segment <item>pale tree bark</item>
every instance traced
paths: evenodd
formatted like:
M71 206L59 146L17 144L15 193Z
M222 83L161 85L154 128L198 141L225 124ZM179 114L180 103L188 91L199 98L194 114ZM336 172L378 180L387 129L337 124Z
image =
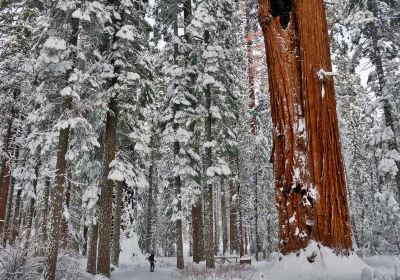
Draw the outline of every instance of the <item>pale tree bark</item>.
M314 240L333 249L338 253L348 254L351 249L351 237L344 168L340 145L333 78L328 74L332 71L326 18L323 0L299 0L284 2L276 0L260 0L259 20L264 34L268 68L272 116L274 149L273 154L276 194L279 214L280 234L280 248L283 253L298 252L309 244L309 240Z
M253 115L250 121L251 130L253 135L256 136L258 124L256 115L254 111L256 106L255 78L255 71L256 73L255 65L253 48L255 33L251 25L250 12L250 8L249 1L247 1L246 12L246 32L248 68L249 97L249 109L253 111ZM258 182L257 171L253 174L254 184L254 238L255 258L257 262L259 259L259 252L260 248L259 244L258 223ZM257 165L255 169L258 169Z
M217 192L214 196L214 218L213 216L214 224L214 255L217 255L219 251L219 240L220 236L219 221L219 215L218 210L219 212L220 208L218 204L218 201L219 197Z
M229 237L230 237L229 241L230 253L232 254L238 251L237 236L237 216L236 197L237 199L236 190L233 182L230 182L229 187L229 195L230 199L229 212Z
M221 213L222 233L222 237L223 251L223 255L225 255L228 250L228 237L227 218L226 199L226 194L224 180L221 180Z
M121 224L121 218L123 203L123 182L121 181L117 181L119 182L115 182L115 199L114 216L113 233L112 244L111 261L113 265L118 267L119 265L119 259L121 248L120 244Z
M69 222L65 216L62 217L61 226L60 243L60 247L65 250L67 247L70 240L69 241L68 224ZM69 211L71 195L71 183L69 180L66 184L66 186L63 206L67 209L65 210ZM68 176L70 177L71 173L67 171Z

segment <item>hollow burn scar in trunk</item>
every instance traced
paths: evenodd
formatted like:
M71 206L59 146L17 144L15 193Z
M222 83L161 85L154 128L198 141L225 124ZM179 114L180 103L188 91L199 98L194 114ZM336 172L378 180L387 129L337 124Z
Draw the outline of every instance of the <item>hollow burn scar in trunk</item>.
M271 6L271 14L274 18L279 16L280 17L280 21L282 28L287 28L290 21L290 12L292 11L293 1L294 0L271 0L270 4Z

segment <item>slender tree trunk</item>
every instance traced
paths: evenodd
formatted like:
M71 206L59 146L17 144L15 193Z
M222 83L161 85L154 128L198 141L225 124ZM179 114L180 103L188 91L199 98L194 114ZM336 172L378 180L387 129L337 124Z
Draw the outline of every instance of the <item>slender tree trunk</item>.
M181 179L179 174L174 174L174 181L175 197L177 201L175 207L175 212L176 218L175 222L176 228L176 243L177 269L184 269L183 246L183 240L182 233L183 235L182 222L182 215L181 186ZM176 1L175 4L173 30L174 28L174 36L178 38L179 37L178 30L179 5L179 1ZM175 139L173 147L174 159L174 167L179 165L180 144L179 139ZM179 128L179 124L176 120L176 115L179 110L179 105L175 104L174 105L173 111L174 115L174 121L173 128L176 135ZM174 63L177 64L178 55L179 55L178 45L176 42L174 45Z
M370 25L370 34L372 41L372 56L371 60L375 66L378 77L378 82L379 86L378 89L377 96L383 98L381 99L385 120L385 126L390 127L395 136L396 135L395 123L392 112L392 107L388 99L383 97L385 85L385 75L383 65L381 52L379 46L379 42L378 31L374 21ZM395 161L397 168L397 172L395 177L397 189L398 197L398 202L400 202L400 160ZM390 150L399 151L399 148L397 143L396 136L389 140L388 147Z
M205 178L206 182L205 199L205 250L206 268L215 268L214 255L214 238L213 229L214 225L213 214L213 187L211 179L207 175ZM205 108L207 112L207 116L205 122L205 139L207 143L211 143L213 141L212 132L212 117L211 108L212 102L211 89L209 85L207 85L205 93L206 100L206 104ZM212 165L212 149L209 145L205 149L205 166L206 172ZM204 41L207 46L210 42L210 34L208 30L206 30L204 36Z
M333 80L329 75L331 70L330 50L324 4L322 0L299 0L287 3L283 10L279 7L281 2L277 0L259 0L260 4L259 18L265 40L271 97L271 106L273 126L275 186L279 215L281 247L282 253L298 252L308 245L310 239L314 240L334 249L338 253L348 254L351 247L351 236L344 169L340 145Z
M98 246L97 273L110 277L110 253L111 235L112 213L112 206L114 182L108 179L110 168L110 163L114 160L116 152L116 144L118 117L118 103L116 97L112 97L109 102L107 115L103 155L103 160L102 167L103 167L101 183L101 193L99 198L98 207L99 222L98 225Z
M193 238L193 262L198 263L204 260L204 255L203 236L202 231L203 233L202 216L202 204L200 199L199 199L196 204L192 205L192 216Z
M233 253L238 251L237 240L237 224L236 213L237 215L236 206L236 197L237 199L236 191L234 187L234 183L230 181L230 204L229 215L230 221L229 225L230 239L230 253L233 254Z
M42 196L43 206L41 210L41 217L42 215L39 225L39 234L40 244L42 248L46 248L47 240L47 225L49 210L49 206L50 186L50 179L48 176L45 181L45 185Z
M60 238L62 214L64 193L66 162L65 156L68 149L68 141L70 128L68 126L67 128L61 129L59 133L59 139L57 159L55 185L51 193L50 229L48 237L48 250L45 261L44 270L44 280L55 280L55 275L57 260ZM70 106L70 100L66 100L63 105L64 109L68 110Z
M239 184L238 188L239 204L238 202L239 220L239 253L240 257L243 257L244 255L244 238L243 219L243 214L241 198L240 190L240 186Z
M11 235L12 227L11 221L12 215L13 206L14 190L15 182L15 178L11 177L9 188L7 203L7 207L3 231L3 247L6 247L7 243L9 240Z
M247 44L248 72L249 92L249 107L251 110L255 110L256 101L255 82L255 70L253 49L253 45L255 36L254 31L251 26L250 17L250 7L247 2L246 13L246 22ZM258 255L259 253L259 246L258 223L258 183L257 172L255 172L254 175L254 224L255 246L254 244L255 252L255 258L257 262L259 259ZM250 122L252 133L255 137L257 134L257 118L255 112L253 112L253 116ZM259 168L256 166L257 170Z
M222 233L223 253L223 255L225 255L228 249L228 233L227 222L226 199L226 195L224 182L225 181L221 180L221 213Z
M3 150L0 174L0 233L5 235L4 230L4 225L6 213L7 205L7 201L9 194L10 185L10 181L11 173L10 175L11 153L11 149L13 129L13 124L17 115L17 111L15 107L15 103L18 95L18 91L16 89L13 94L13 103L11 106L9 118L8 120L6 134L4 135Z
M67 165L65 156L68 150L70 127L60 129L59 134L59 140L57 152L56 172L55 183L51 193L50 230L48 237L48 251L45 258L43 276L44 280L54 280L55 276L60 239L63 208L63 202L65 187L65 183L66 169ZM69 46L73 47L77 47L78 43L79 29L80 22L78 18L71 17L69 20L70 27L71 29L68 41ZM68 117L68 112L71 108L72 102L72 98L69 96L64 98L62 108ZM66 74L66 81L68 82L69 78L73 71L73 69L69 69ZM76 53L71 52L71 61L75 60Z
M67 248L69 241L68 224L69 222L65 216L62 217L61 226L60 243L60 247L65 250ZM67 182L66 183L66 188L64 198L65 203L64 205L69 212L71 193L71 182L69 181ZM67 172L68 174L71 172Z
M214 219L214 255L217 255L219 251L219 240L220 236L219 223L219 214L218 212L220 208L218 204L218 200L219 196L218 193L214 195Z
M258 179L257 172L254 176L255 181L254 194L254 233L255 241L254 239L255 246L254 244L255 252L255 260L258 261L259 259L260 244L258 230Z
M115 183L115 206L114 211L115 215L114 220L113 234L112 245L112 251L111 260L113 265L118 267L119 265L120 246L121 218L123 202L123 181L119 181Z
M97 273L97 260L98 230L98 226L96 222L92 222L90 229L89 238L88 249L88 253L87 266L86 271L94 275Z
M36 196L37 192L37 187L39 175L39 168L41 164L39 160L35 167L35 178L33 181L33 194L35 195L30 198L29 206L27 216L26 230L25 237L25 248L28 248L29 243L33 225L33 219L35 215Z
M149 170L149 176L148 180L149 184L148 195L147 207L146 224L146 241L145 239L146 244L145 248L147 253L150 253L153 248L152 240L153 238L153 232L154 210L155 206L154 197L154 165L153 136L150 141L151 151L151 156Z
M15 202L13 217L12 223L11 227L12 226L10 237L10 244L13 245L14 245L16 238L18 234L20 221L20 215L21 201L22 189L18 189L17 192Z

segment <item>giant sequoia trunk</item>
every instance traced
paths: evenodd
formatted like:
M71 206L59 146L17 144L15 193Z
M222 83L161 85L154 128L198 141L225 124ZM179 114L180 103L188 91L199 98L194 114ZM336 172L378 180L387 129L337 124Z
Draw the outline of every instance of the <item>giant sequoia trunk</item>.
M260 5L259 18L265 40L268 68L272 117L274 127L273 134L274 149L273 154L277 203L279 212L281 251L285 254L296 252L307 245L311 239L334 249L336 253L348 254L351 247L351 239L345 177L340 145L333 78L329 75L331 68L330 51L324 5L323 0L259 0Z

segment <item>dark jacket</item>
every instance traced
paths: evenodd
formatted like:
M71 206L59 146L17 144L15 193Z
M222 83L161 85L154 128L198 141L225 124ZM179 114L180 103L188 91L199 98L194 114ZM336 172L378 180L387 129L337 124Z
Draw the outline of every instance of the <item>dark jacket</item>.
M150 262L155 262L154 255L153 254L151 255L147 258Z

